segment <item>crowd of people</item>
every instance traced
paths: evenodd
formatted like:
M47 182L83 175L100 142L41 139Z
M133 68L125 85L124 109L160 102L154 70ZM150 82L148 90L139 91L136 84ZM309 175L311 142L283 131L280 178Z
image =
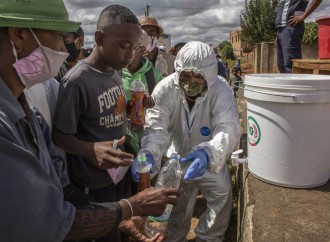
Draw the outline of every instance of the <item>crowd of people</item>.
M141 32L137 19L132 12L122 6L110 6L101 13L96 34L96 45L89 59L84 60L71 68L58 88L59 94L57 109L53 110L53 104L57 99L47 101L51 96L49 90L56 92L56 86L48 89L47 82L57 75L62 65L69 57L63 40L66 33L75 33L81 24L69 20L63 0L50 0L48 1L31 1L22 8L21 2L11 1L1 2L0 23L0 81L1 89L0 135L2 182L0 187L2 194L0 210L1 217L0 228L2 241L49 241L80 240L106 237L119 238L111 241L120 241L119 230L140 240L155 241L164 239L158 234L148 240L137 225L142 222L135 216L161 215L167 204L176 204L176 199L172 197L179 195L177 189L147 189L138 194L117 195L121 198L110 203L110 193L94 192L93 188L101 188L111 189L112 182L110 178L104 176L107 168L130 165L134 159L131 154L115 149L113 139L118 138L118 148L125 141L118 136L125 136L124 124L127 115L120 105L109 109L109 95L120 101L120 93L125 102L125 94L119 70L126 66L132 57L133 51L139 43ZM89 93L77 93L74 81L75 76L86 73L93 79L90 83L98 93L94 97L97 105L89 117L83 116L88 107L93 90ZM120 115L117 126L112 126L114 133L105 126L93 127L93 122L99 123L95 113L105 116L114 111ZM53 141L60 140L63 136L67 138L60 145L66 152L69 166L92 167L87 173L83 174L76 170L71 175L65 159L54 146ZM120 33L128 41L120 44L130 45L123 51L117 40L108 37L110 32L124 29L123 25L132 31ZM30 90L37 85L44 85L39 88L42 92L43 96L37 91L30 93L37 102L42 102L40 110L33 105L23 91ZM66 107L58 104L65 102L64 94L70 91L75 100ZM103 77L105 87L99 87L93 84L99 76ZM94 180L88 181L88 174L99 171ZM50 113L48 123L41 112L46 110ZM88 195L80 190L83 185L90 188ZM75 50L82 44L75 40ZM116 45L109 45L108 41L115 41ZM76 111L68 114L70 108ZM102 106L102 101L107 101L106 105ZM71 145L67 140L74 140ZM80 106L82 100L87 102ZM75 57L79 58L81 52ZM54 126L52 138L51 131Z
M92 50L84 51L84 32L78 22L70 21L63 0L31 0L23 8L21 1L5 1L0 3L0 167L3 172L0 178L1 205L0 236L2 241L107 241L126 242L130 237L138 241L185 241L189 230L197 195L200 191L208 204L195 229L198 241L223 241L232 211L232 198L231 183L226 161L239 142L240 128L235 96L230 83L241 82L236 68L232 69L235 80L230 77L230 70L209 45L198 41L178 43L167 51L165 46L156 46L164 31L155 18L145 17L138 19L132 11L122 5L110 5L101 11L96 25L95 44ZM148 188L138 193L136 187L140 179L135 169L139 153L145 153L155 177L171 153L177 153L182 157L181 164L186 167L180 189L166 188ZM135 126L130 123L130 84L138 78L145 86L143 105L146 111L145 126ZM167 235L157 234L150 239L143 231L145 216L160 216L168 203L175 205L170 217ZM122 169L126 171L118 181L110 174L109 169Z

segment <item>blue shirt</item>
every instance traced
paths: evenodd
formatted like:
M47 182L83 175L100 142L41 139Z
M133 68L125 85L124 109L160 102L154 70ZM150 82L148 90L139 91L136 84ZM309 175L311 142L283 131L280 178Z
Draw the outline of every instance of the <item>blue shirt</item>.
M218 75L222 76L222 77L226 78L226 72L225 74L226 69L224 65L221 61L218 60L217 66L218 68Z
M62 186L68 184L67 174L63 173L64 167L63 160L57 159L52 153L46 143L43 132L40 126L36 115L31 111L31 120L27 121L25 113L21 105L8 88L2 79L0 79L0 174L0 241L13 241L17 242L22 241L45 241L49 242L54 241L62 241L70 229L74 219L75 209L72 204L63 201L63 195ZM44 122L43 118L39 121Z
M276 28L283 27L285 27L290 16L295 16L302 15L305 11L308 5L309 0L281 0L278 6L277 13L276 11L275 26Z

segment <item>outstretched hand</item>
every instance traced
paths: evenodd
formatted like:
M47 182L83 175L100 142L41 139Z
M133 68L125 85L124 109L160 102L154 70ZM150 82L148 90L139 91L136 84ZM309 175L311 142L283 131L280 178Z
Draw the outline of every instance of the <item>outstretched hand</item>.
M158 216L162 215L168 203L169 204L176 205L177 201L176 196L179 196L179 192L178 189L170 188L148 188L129 198L128 199L132 205L134 216Z
M92 157L90 157L90 161L91 159L96 167L103 169L105 169L116 168L120 166L128 166L132 164L133 160L133 155L116 149L117 148L112 146L114 146L114 141L106 141L102 142L95 142L94 145L94 153ZM122 138L118 140L118 142L116 146L120 146L124 144L125 140L125 136L122 137Z
M159 233L155 234L152 238L150 238L145 234L144 229L144 228L146 217L135 216L128 220L125 220L120 223L118 227L120 231L124 232L137 241L142 242L161 242L165 240L165 236L164 236Z
M208 154L202 149L201 149L193 152L185 157L181 159L181 162L185 163L189 161L193 161L192 162L184 176L184 180L189 180L198 177L202 176L204 173L206 171L209 160Z

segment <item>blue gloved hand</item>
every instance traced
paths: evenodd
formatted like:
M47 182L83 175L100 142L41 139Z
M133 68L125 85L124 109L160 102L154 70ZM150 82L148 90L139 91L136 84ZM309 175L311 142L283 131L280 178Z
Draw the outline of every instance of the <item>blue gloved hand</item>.
M193 152L185 157L181 159L181 162L185 163L191 160L193 161L191 165L189 167L184 177L184 180L187 180L195 178L203 175L207 168L208 162L209 164L209 159L208 155L205 150L201 149L200 149Z
M131 166L131 172L133 179L135 182L139 182L140 177L136 170L137 162L138 162L137 160L137 156L134 160L132 165ZM153 174L154 172L154 161L153 157L149 154L146 154L146 159L147 161L150 165L150 173Z

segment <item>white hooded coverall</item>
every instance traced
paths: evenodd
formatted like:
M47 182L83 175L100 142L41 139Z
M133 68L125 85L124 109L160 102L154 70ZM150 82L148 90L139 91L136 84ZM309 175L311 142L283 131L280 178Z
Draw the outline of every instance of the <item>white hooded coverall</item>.
M231 182L226 164L226 160L234 150L239 140L239 120L236 103L233 93L226 80L217 75L217 60L215 55L208 45L200 42L190 42L180 50L175 61L175 68L176 72L161 81L155 88L152 95L156 105L147 111L145 130L142 140L142 148L140 152L151 154L155 162L156 170L160 169L161 158L165 148L172 143L172 147L182 158L197 149L204 149L209 155L209 164L207 170L203 175L189 183L181 182L183 193L178 199L177 205L172 210L168 231L169 235L167 241L171 242L180 241L186 241L186 236L189 232L192 215L199 189L207 202L207 209L199 219L199 223L195 230L197 237L197 241L222 241L230 219L232 204ZM185 96L179 85L179 73L184 70L197 72L203 75L207 82L207 91L197 98L191 111L189 110Z

